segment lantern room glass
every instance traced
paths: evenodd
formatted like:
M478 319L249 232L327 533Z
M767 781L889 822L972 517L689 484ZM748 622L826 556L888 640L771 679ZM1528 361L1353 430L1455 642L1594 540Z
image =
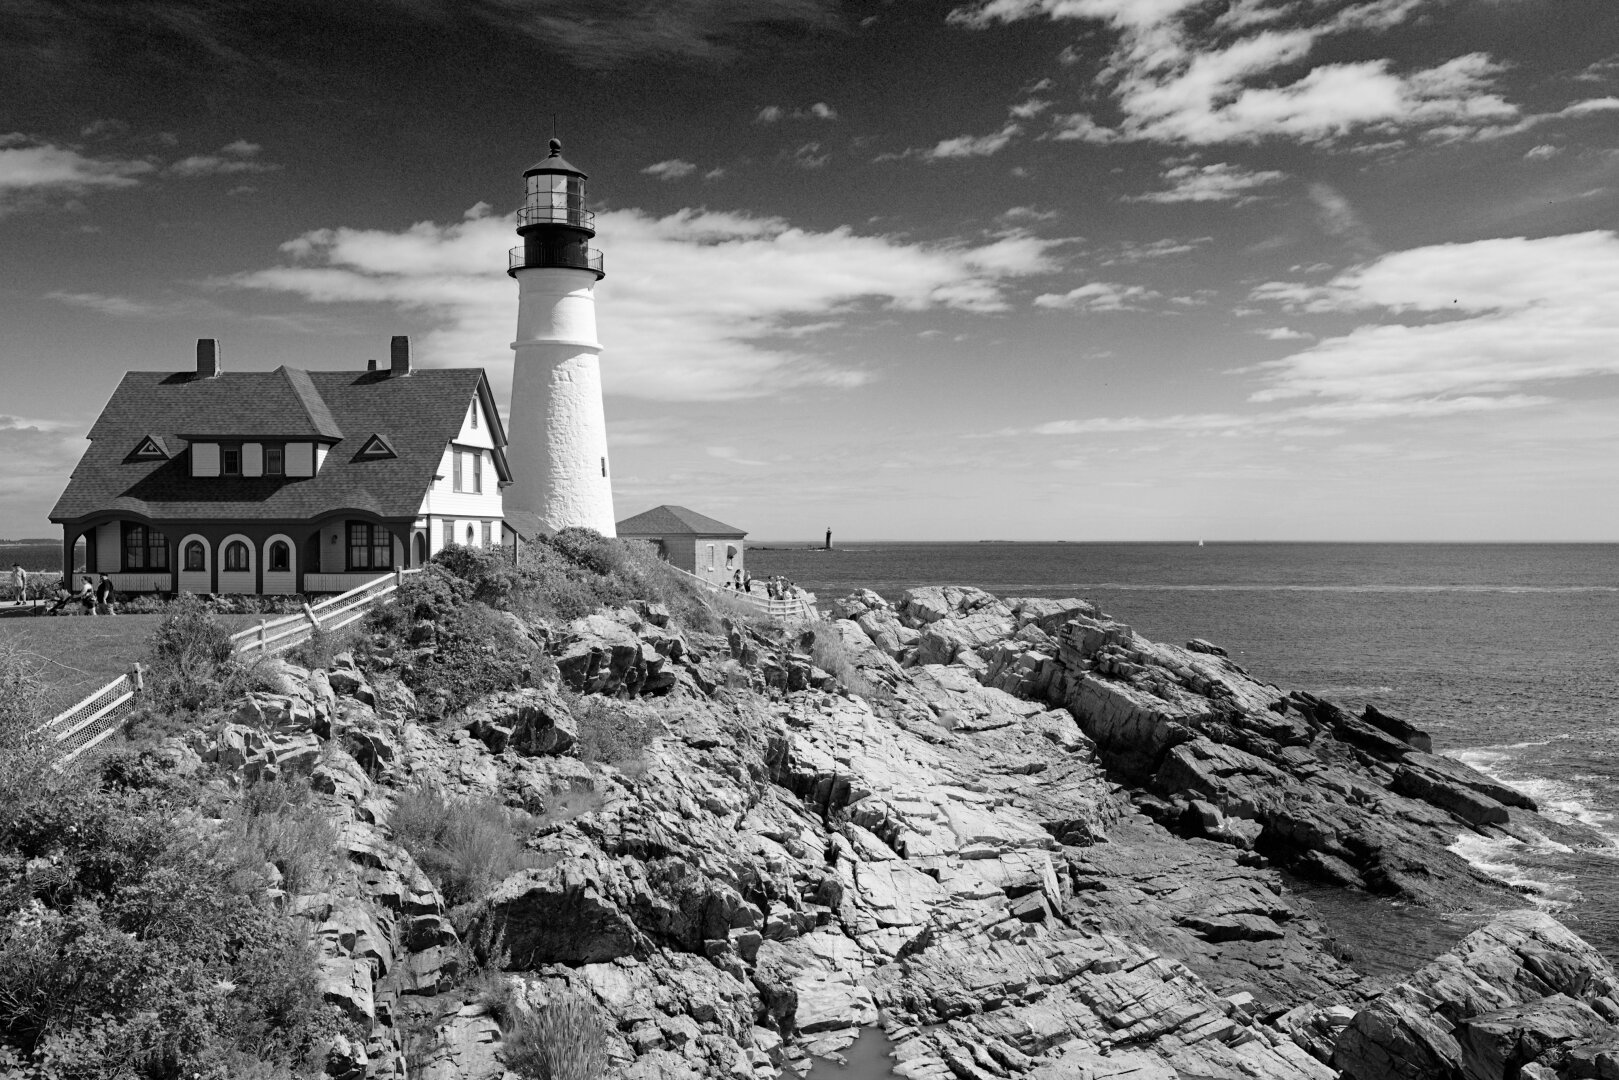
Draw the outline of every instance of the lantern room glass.
M588 227L585 211L585 184L581 177L558 173L538 173L526 177L526 201L524 218L529 223L545 222Z

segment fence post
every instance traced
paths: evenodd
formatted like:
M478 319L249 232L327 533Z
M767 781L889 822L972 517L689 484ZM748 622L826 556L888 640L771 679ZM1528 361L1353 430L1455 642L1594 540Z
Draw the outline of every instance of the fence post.
M302 606L304 615L308 618L313 628L317 630L321 627L319 621L307 600L303 600Z
M395 568L395 584L396 588L402 586L403 582L404 567L400 566Z
M268 620L262 617L259 621L259 649L262 653L267 647L267 626Z
M134 692L139 693L144 691L144 669L140 663L136 661L128 676Z

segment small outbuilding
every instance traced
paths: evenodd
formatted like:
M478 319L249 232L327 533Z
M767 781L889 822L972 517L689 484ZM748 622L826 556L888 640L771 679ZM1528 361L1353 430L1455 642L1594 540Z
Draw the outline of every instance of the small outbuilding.
M745 574L745 531L681 506L662 505L616 523L616 532L620 539L643 540L656 543L661 556L677 567L719 586L736 580L738 574Z

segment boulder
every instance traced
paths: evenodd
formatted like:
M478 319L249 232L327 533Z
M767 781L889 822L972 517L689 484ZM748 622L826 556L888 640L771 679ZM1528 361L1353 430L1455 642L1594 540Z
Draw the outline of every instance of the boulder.
M1499 1080L1513 1075L1526 1065L1549 1056L1561 1058L1571 1046L1611 1032L1611 1026L1589 1006L1564 994L1556 994L1523 1004L1469 1018L1459 1024L1455 1033L1461 1049L1463 1075L1468 1080Z
M1383 712L1373 705L1364 706L1361 720L1423 752L1432 753L1432 741L1429 735L1403 719Z
M554 963L574 965L596 963L634 955L645 943L630 916L612 899L614 868L606 859L589 854L563 857L555 866L539 870L525 870L507 879L489 895L471 940L499 943L504 966L514 970L528 970Z

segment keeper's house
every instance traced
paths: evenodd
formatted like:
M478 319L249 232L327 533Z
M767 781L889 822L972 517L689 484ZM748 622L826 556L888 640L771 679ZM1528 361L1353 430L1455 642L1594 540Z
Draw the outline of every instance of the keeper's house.
M345 591L394 568L418 567L448 543L484 548L514 540L503 522L501 487L511 480L505 457L506 436L482 368L412 370L409 338L395 337L387 370L309 371L283 367L270 371L224 373L215 339L199 339L195 372L127 372L88 435L91 442L49 518L63 527L63 574L71 575L76 542L86 540L85 569L110 575L119 591L289 594Z

